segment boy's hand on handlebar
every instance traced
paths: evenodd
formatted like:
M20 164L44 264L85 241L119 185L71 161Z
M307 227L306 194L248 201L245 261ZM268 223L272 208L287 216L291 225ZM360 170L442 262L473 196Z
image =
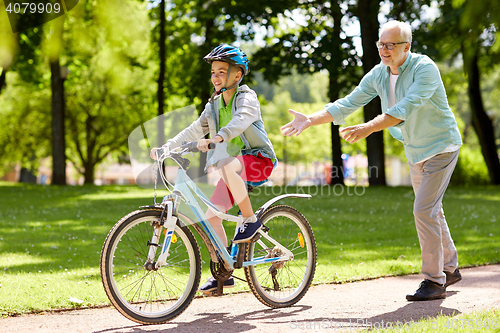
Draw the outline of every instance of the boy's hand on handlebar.
M168 144L167 144L160 147L152 148L150 152L150 156L153 160L157 160L157 155L160 154L160 155L164 153L169 151L170 147Z
M206 152L210 149L208 145L212 143L215 144L219 143L223 141L222 137L218 135L217 135L212 139L202 139L199 141L198 142L197 147L200 151L205 152Z
M152 148L150 152L150 156L153 160L157 160L156 151L162 149L161 147L157 148Z

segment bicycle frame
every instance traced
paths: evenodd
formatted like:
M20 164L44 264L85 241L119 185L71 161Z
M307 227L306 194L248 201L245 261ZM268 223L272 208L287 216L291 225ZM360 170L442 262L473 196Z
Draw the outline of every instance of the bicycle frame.
M171 195L165 197L160 205L167 214L165 224L160 223L155 226L155 230L151 241L151 245L146 263L153 263L161 234L162 227L166 228L164 241L161 247L161 253L155 265L156 270L166 264L168 253L175 231L177 220L177 213L181 199L191 208L197 219L207 237L202 237L205 243L209 241L208 247L212 246L216 253L217 259L222 260L226 269L234 269L236 260L230 255L202 210L194 196L199 197L212 213L224 220L237 223L237 229L243 221L243 217L226 214L219 211L187 174L183 167L179 167L173 191ZM279 257L267 258L263 256L242 263L242 267L280 261L293 260L293 253L285 247L269 236L266 232L259 230L260 236L265 238L281 250L284 255ZM273 199L263 205L258 212L261 212L275 202L287 197L305 197L310 198L311 196L307 194L286 194ZM238 247L238 244L233 244L233 247ZM232 251L238 252L237 249L231 249ZM165 176L160 173L160 178ZM199 228L194 228L196 229L199 234ZM262 242L262 247L266 248Z
M171 242L177 219L178 199L176 198L181 197L189 206L195 215L215 250L225 264L229 269L235 269L234 264L236 261L228 252L212 226L207 219L204 212L199 205L194 196L193 193L197 195L208 208L217 216L227 221L238 223L243 223L243 217L239 216L238 217L220 212L211 202L193 181L189 177L184 169L179 168L173 194L162 202L167 213L167 220L164 226L166 229L166 236L162 248L162 252L157 261L156 266L158 268L165 264ZM283 261L293 260L293 253L276 241L266 233L260 230L260 235L268 240L283 252L283 256L271 258L259 257L249 261L243 262L243 267L248 266ZM161 230L161 225L159 231L155 229L152 243L157 244ZM148 262L152 262L156 248L151 246L148 258ZM311 197L308 195L294 194L289 196Z

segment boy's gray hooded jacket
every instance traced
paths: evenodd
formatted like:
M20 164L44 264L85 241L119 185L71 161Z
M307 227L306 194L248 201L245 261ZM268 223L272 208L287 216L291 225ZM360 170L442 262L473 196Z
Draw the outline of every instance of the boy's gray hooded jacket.
M222 128L219 125L219 104L223 95L216 96L213 103L207 103L204 110L199 118L188 127L182 131L166 144L172 148L180 146L183 141L200 141L208 132L213 139L218 133L226 143L239 135L246 148L241 151L241 155L252 155L256 156L260 153L264 157L274 160L275 167L277 160L272 144L269 139L265 130L260 110L260 105L256 93L246 85L242 85L237 89L232 106L232 118L227 125ZM224 158L229 157L213 153L217 150L209 150L207 154L207 161L206 168L215 164Z

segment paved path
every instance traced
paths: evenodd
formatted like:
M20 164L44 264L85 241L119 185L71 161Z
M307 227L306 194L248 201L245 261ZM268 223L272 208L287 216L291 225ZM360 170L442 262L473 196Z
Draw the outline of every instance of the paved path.
M320 285L311 288L303 299L294 307L283 309L270 309L263 305L250 293L230 295L219 298L212 297L195 299L185 312L173 321L163 325L149 326L139 325L121 316L116 310L109 308L70 311L50 314L32 315L0 319L0 332L57 333L93 332L97 333L186 332L232 332L337 332L355 329L369 323L375 328L387 325L420 320L426 318L432 318L441 313L445 315L457 315L490 308L500 309L500 264L460 270L464 280L448 288L447 299L424 302L406 302L405 295L415 290L422 279L421 275L394 277L337 285Z

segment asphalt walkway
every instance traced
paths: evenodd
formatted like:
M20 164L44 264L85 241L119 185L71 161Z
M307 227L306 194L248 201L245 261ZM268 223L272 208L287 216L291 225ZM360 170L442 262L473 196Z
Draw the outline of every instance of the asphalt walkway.
M492 265L460 270L464 280L448 288L446 299L423 302L408 302L405 298L405 294L414 292L422 279L421 275L384 278L353 283L322 285L312 287L301 301L293 307L282 309L270 309L263 305L250 293L230 295L218 298L214 297L195 299L183 314L167 324L152 326L139 325L123 317L113 308L92 309L24 316L0 319L0 332L59 333L94 332L98 333L147 332L215 332L227 333L250 332L340 332L372 327L378 328L401 325L428 318L435 319L438 314L453 316L485 309L500 309L500 265ZM437 321L432 323L437 327L446 323ZM500 313L498 325L500 328Z

